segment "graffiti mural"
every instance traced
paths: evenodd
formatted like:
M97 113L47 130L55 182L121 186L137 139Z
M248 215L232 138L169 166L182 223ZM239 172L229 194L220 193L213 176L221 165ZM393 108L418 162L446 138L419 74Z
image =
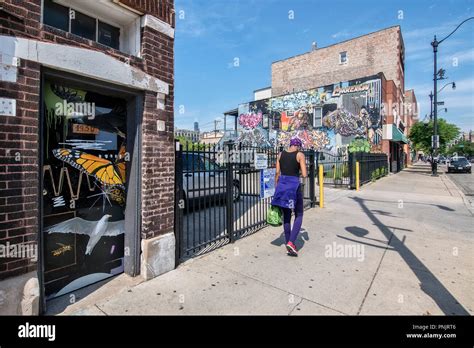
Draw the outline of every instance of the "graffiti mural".
M372 148L378 148L382 137L381 79L374 77L311 89L239 105L239 123L241 134L238 141L255 145L265 144L267 146L279 145L286 146L292 137L297 137L303 142L303 148L336 152L346 151L348 146L354 139L361 138L366 139Z
M238 124L240 128L239 136L237 142L245 146L261 146L268 147L272 146L268 130L268 126L264 129L264 120L265 118L268 125L268 108L267 101L259 101L239 105L238 112Z
M353 136L363 136L367 133L368 113L362 108L358 115L355 115L348 111L343 108L340 109L337 109L326 115L323 119L323 125L329 129L333 129L335 133L346 137Z
M299 92L279 97L271 98L271 107L272 111L283 112L291 111L294 112L301 109L305 108L310 109L314 105L320 103L320 95L316 89L312 89L307 91Z
M327 132L320 130L307 130L303 129L289 132L280 132L278 138L278 143L284 147L288 147L292 138L299 138L302 142L303 148L308 149L321 150L326 148L330 144L330 140L328 136Z

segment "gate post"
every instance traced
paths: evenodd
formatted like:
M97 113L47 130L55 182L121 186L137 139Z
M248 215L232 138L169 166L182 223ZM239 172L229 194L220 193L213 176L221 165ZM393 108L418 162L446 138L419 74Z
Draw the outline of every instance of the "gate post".
M177 266L181 258L181 247L183 231L183 209L185 204L184 200L185 198L183 194L183 167L182 150L180 142L177 140L175 140L175 196L174 219L175 245L175 265Z
M234 228L233 199L233 164L234 156L230 154L233 152L234 143L231 141L229 141L224 144L227 146L227 159L226 182L226 216L227 232L229 236L230 243L235 242L233 226Z
M309 155L309 160L310 164L309 171L309 186L310 202L310 206L312 209L315 205L315 151L311 148Z
M349 187L350 189L354 189L355 188L354 167L354 153L351 153L350 151L348 161L349 179Z

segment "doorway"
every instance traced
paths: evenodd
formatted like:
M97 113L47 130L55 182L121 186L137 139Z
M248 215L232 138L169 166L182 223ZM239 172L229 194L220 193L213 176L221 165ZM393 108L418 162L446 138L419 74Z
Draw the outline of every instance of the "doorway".
M42 73L41 97L42 101L41 119L40 220L41 224L40 235L41 256L40 279L44 306L46 300L60 296L124 272L133 276L139 274L140 208L140 130L142 110L142 95L134 91L104 84L77 76L47 70Z

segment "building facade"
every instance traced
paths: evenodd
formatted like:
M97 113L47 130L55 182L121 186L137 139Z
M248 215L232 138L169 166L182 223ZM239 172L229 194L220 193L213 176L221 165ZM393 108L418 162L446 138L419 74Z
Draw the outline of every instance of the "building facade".
M470 132L462 132L461 136L463 141L470 142L474 142L474 135L472 130L468 131Z
M410 163L411 153L407 137L411 125L417 118L416 98L413 90L405 93L404 71L405 57L404 44L400 26L395 26L322 48L314 48L310 52L272 63L272 96L278 96L311 89L320 86L328 86L341 84L345 81L356 81L377 75L381 76L381 99L382 103L381 118L382 133L381 150L389 155L391 170L395 172Z
M201 134L200 141L201 143L210 145L214 145L220 142L224 135L224 133L220 131L210 131L208 132L204 132Z
M200 138L200 133L198 128L198 130L194 130L182 129L175 128L174 133L175 137L184 137L192 141L193 142L198 142Z
M395 26L326 47L318 48L314 44L310 52L272 63L272 87L254 91L254 102L240 104L236 116L239 142L264 144L267 146L284 145L288 143L290 138L296 136L302 140L305 147L338 154L345 153L352 142L366 142L371 152L383 152L388 154L391 172L397 172L410 163L412 155L407 136L410 128L417 116L416 96L413 90L405 91L404 76L404 46L400 26Z
M0 284L2 300L0 310L2 314L32 314L45 310L46 300L120 273L151 278L175 268L175 242L173 230L174 208L174 145L173 122L174 76L174 0L113 0L99 1L39 0L23 1L5 0L0 3L0 144Z

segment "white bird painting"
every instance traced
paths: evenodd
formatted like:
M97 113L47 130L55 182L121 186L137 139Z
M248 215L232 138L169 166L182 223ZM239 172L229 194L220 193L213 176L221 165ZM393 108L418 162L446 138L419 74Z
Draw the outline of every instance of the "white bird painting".
M107 214L97 221L90 221L77 217L65 221L49 227L45 229L45 232L50 233L72 233L89 235L90 238L86 247L85 255L90 255L102 236L116 236L125 232L124 227L124 220L113 222L108 222L111 215Z

